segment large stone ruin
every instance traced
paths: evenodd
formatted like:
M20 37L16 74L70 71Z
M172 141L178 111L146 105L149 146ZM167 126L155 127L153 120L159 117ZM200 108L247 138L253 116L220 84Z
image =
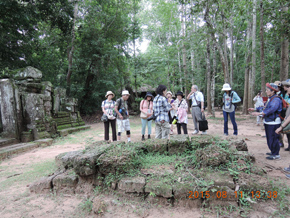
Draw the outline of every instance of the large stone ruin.
M32 67L27 67L25 68L8 72L0 76L0 132L1 138L14 138L22 142L27 142L47 138L53 138L59 135L65 135L69 132L69 128L81 126L85 124L81 118L80 114L77 110L77 99L66 97L65 89L59 88L54 88L50 81L41 81L42 77L42 72Z
M238 198L234 191L246 191L263 189L270 190L271 184L264 175L266 171L251 164L256 161L254 156L248 153L245 140L229 139L221 144L215 141L219 140L212 136L197 136L190 138L186 136L173 136L170 140L161 140L153 139L142 142L125 144L124 142L114 142L109 144L105 142L97 142L83 150L69 152L61 154L56 157L56 162L58 169L54 174L43 178L30 185L30 191L34 193L43 193L88 194L93 194L95 190L109 190L122 196L140 198L153 202L175 206L182 206L191 208L206 205L214 206L219 205L238 205ZM169 157L173 155L176 159L170 164L163 164L150 167L143 167L139 157L149 155L161 154ZM219 190L227 193L227 198L218 198L216 194ZM201 196L201 191L208 191L212 197L208 198ZM191 192L199 191L199 197L189 198ZM227 166L234 170L228 171ZM236 171L237 175L231 172Z

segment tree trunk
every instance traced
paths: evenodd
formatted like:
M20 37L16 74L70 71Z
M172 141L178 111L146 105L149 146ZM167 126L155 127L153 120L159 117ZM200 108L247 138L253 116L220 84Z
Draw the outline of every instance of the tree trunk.
M215 109L214 105L215 101L215 83L216 67L216 49L214 45L214 43L212 47L213 61L213 69L211 77L211 104L212 112L212 116L215 117Z
M69 52L68 59L68 70L66 80L67 84L67 88L66 92L67 96L70 96L71 77L72 73L72 69L73 55L74 49L75 31L75 26L78 10L78 3L76 0L74 8L74 15L72 31L71 48Z
M265 86L266 88L265 75L265 68L264 51L264 32L263 19L264 11L263 4L263 0L261 0L260 5L260 37L261 43L260 50L261 68L261 87L262 95L265 96L266 96L266 92Z
M208 114L212 113L211 102L211 96L210 98L211 88L210 84L211 82L211 74L210 57L210 40L208 36L207 39L207 51L206 60L207 76L207 107L208 111L207 109Z
M186 57L187 57L186 52L185 42L186 38L186 19L185 21L186 14L186 10L184 5L182 3L182 15L183 13L182 20L182 29L183 37L182 46L183 60L183 64L184 80L184 88L185 96L189 95L188 94L188 85L189 83L187 70ZM188 100L187 102L189 103Z
M229 76L228 65L227 58L225 56L226 53L223 50L221 46L217 41L212 23L210 22L210 18L208 17L209 9L209 5L207 4L205 13L204 18L206 22L209 29L210 29L210 33L212 40L219 52L223 69L224 75L224 81L225 83L229 83ZM222 44L224 43L222 42L221 42Z
M252 39L252 71L250 75L249 76L249 86L248 103L248 107L253 107L253 99L255 95L255 88L256 70L256 24L257 26L256 18L257 0L253 0L253 20Z
M245 62L246 62L245 70L244 89L243 106L243 114L248 114L248 103L249 97L248 99L249 81L250 65L251 57L250 44L250 40L252 25L250 21L248 21L247 32L247 37L246 41L247 53Z
M287 78L288 80L289 61L289 44L288 33L287 35L288 30L286 30L287 22L285 18L282 22L284 27L282 36L281 51L281 56L280 73L280 81L285 81ZM288 7L283 7L282 12L286 12L288 11Z
M233 74L234 58L234 54L233 49L234 45L233 40L233 24L232 15L230 18L230 33L229 31L230 37L230 74L229 76L230 80L230 84L233 85Z

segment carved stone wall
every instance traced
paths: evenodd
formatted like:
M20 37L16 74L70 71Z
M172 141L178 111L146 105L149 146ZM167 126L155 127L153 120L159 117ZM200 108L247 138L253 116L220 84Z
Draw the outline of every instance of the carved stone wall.
M84 124L77 110L77 100L73 98L67 98L65 89L59 88L53 89L53 85L48 81L41 81L42 76L42 72L32 67L27 67L22 69L16 70L5 74L0 77L0 129L1 137L10 138L15 138L24 142L45 138L58 136L58 131L62 129L72 127L84 125Z

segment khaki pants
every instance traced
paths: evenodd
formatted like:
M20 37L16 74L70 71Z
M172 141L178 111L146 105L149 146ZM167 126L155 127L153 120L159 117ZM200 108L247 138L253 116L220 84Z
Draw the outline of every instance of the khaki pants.
M155 138L164 139L168 139L169 134L170 130L170 126L169 122L163 122L165 123L157 122L155 124L155 134L156 134Z

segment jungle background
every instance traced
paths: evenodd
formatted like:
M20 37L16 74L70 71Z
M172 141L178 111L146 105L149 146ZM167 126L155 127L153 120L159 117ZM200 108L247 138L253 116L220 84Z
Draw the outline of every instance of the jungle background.
M260 89L264 91L266 82L282 81L288 79L289 67L289 36L290 16L288 0L131 0L2 0L0 4L0 73L4 74L8 71L32 65L43 72L43 80L51 81L54 86L66 88L68 95L79 99L80 113L89 115L99 110L106 91L111 90L119 97L123 89L128 89L131 94L130 105L132 110L138 110L140 100L145 91L154 91L159 84L163 84L174 93L181 89L187 95L192 84L196 84L205 95L208 112L214 114L214 106L220 105L222 94L222 85L227 81L243 100L243 112L247 114L247 109L253 106L253 98Z

